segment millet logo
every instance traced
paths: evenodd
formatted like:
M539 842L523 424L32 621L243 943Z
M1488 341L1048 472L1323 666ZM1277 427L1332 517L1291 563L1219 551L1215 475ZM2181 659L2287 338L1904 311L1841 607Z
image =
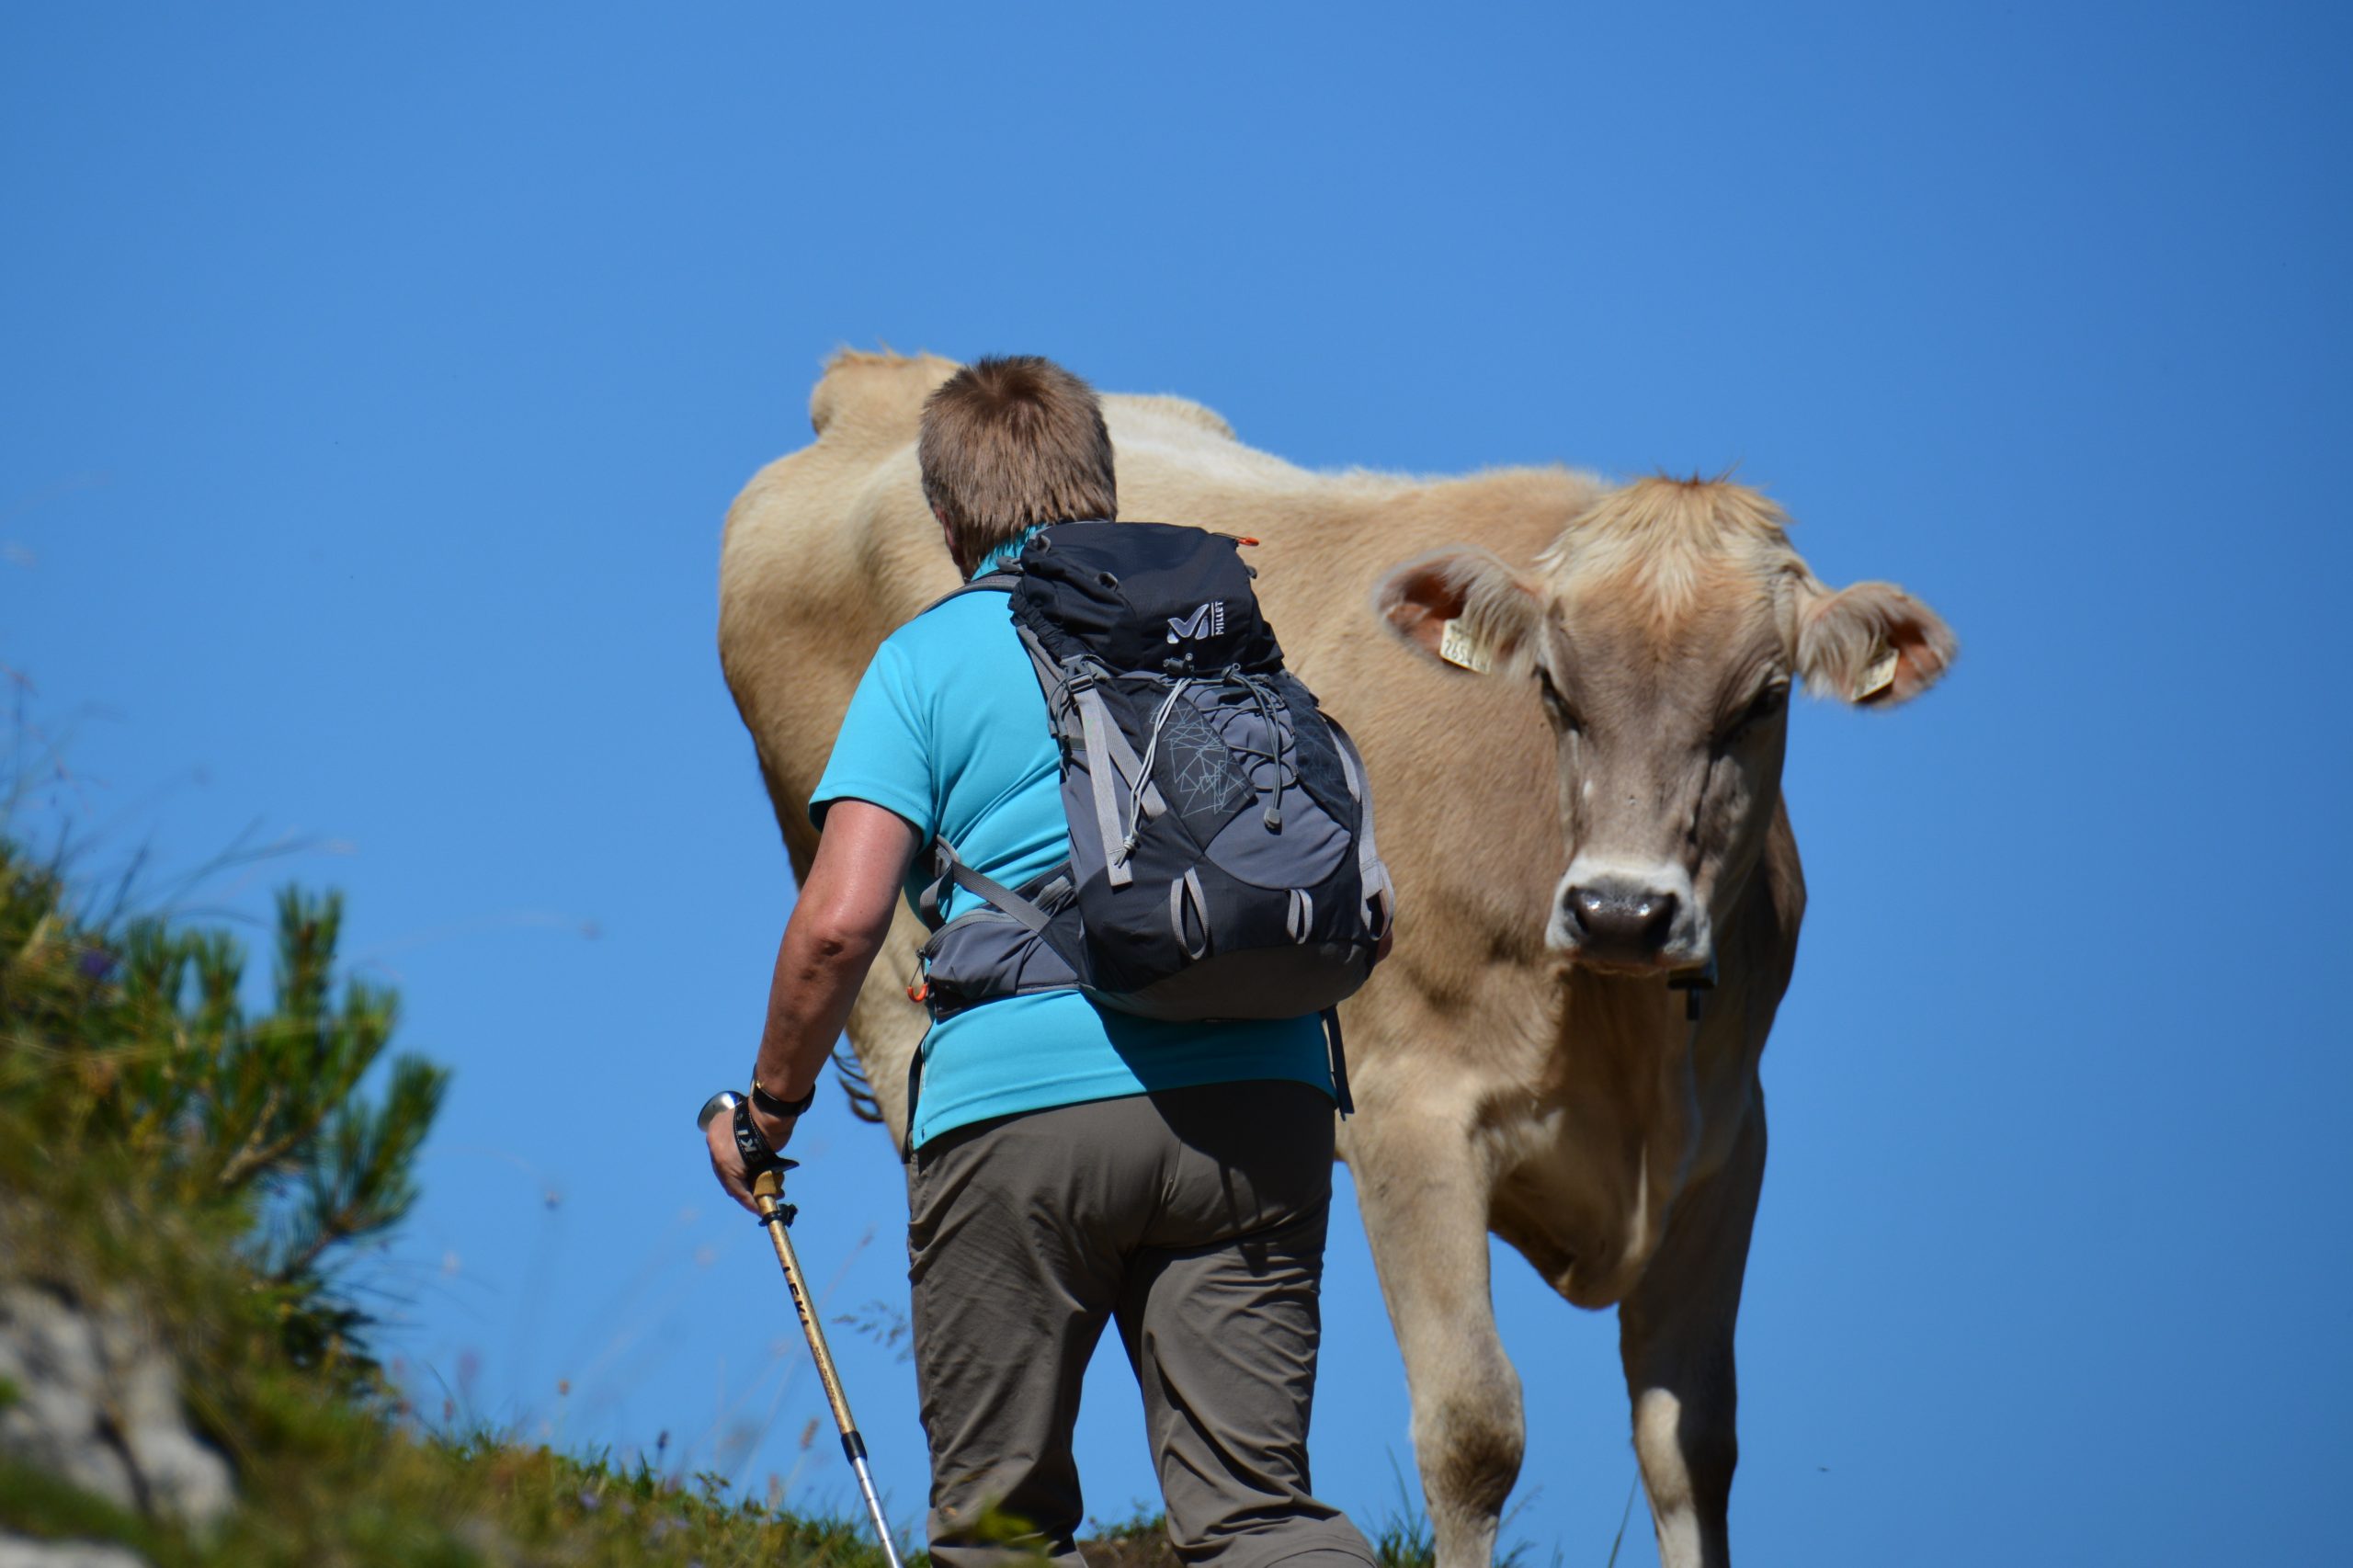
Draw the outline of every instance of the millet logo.
M1212 601L1199 606L1189 616L1168 618L1166 641L1173 644L1184 640L1198 640L1222 635L1224 631L1224 606L1222 601Z

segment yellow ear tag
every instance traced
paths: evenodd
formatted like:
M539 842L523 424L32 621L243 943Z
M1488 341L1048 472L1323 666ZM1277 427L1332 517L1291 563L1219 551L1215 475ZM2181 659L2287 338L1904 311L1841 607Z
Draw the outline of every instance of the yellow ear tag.
M1881 642L1870 663L1867 665L1856 682L1851 700L1862 702L1881 694L1893 685L1898 665L1899 654L1895 649Z
M1485 674L1492 670L1492 655L1464 630L1460 619L1449 619L1442 624L1438 653L1444 661L1475 673Z

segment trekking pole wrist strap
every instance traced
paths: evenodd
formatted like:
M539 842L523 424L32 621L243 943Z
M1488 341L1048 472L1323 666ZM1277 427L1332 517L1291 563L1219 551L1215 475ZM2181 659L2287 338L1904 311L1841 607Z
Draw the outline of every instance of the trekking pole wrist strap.
M797 1165L769 1145L751 1119L751 1104L747 1099L727 1091L707 1102L706 1116L714 1108L728 1116L731 1139L748 1176L756 1176L770 1169L780 1172L793 1168Z

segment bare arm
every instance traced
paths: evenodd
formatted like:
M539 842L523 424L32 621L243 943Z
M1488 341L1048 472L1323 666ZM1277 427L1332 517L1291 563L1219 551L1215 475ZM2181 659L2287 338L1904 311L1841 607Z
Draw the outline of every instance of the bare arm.
M754 1080L771 1096L795 1101L816 1085L865 977L887 934L901 887L917 846L915 829L897 814L870 803L845 798L829 808L817 851L779 946ZM713 1119L708 1136L714 1167L730 1194L749 1207L749 1196L740 1158L722 1119ZM768 1117L755 1110L753 1122L772 1149L783 1149L797 1119Z

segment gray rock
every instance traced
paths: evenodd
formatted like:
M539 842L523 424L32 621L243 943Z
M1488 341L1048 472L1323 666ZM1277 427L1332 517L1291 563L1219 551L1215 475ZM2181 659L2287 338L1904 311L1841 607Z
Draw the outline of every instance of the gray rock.
M0 1453L49 1471L78 1487L133 1510L172 1516L200 1528L218 1518L235 1500L227 1461L188 1430L180 1401L176 1367L130 1314L115 1309L87 1310L51 1291L23 1284L0 1285L0 1374L15 1385L18 1398L0 1412Z
M150 1568L143 1558L119 1546L84 1542L44 1542L0 1533L0 1568Z

